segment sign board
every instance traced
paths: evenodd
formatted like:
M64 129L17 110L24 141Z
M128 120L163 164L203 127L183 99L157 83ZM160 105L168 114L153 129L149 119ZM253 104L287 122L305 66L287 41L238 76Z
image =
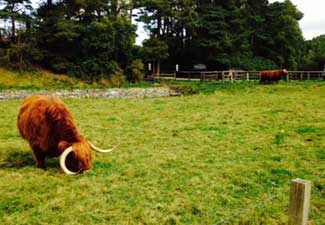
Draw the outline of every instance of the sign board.
M206 65L204 64L196 64L192 67L196 70L206 70Z

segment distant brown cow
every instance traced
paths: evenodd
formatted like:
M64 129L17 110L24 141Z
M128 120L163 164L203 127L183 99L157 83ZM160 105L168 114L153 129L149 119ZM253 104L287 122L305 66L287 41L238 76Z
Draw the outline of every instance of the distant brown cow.
M45 157L56 157L60 155L60 166L65 173L69 175L74 175L90 169L92 161L92 149L103 153L112 151L113 149L102 150L96 147L79 134L73 122L72 117L65 104L59 99L55 97L45 96L31 96L25 100L19 112L17 125L22 137L27 140L35 155L38 167L45 169Z
M260 71L260 83L263 84L270 84L274 82L278 82L281 78L287 76L288 72L286 69L282 69L284 70L270 70Z

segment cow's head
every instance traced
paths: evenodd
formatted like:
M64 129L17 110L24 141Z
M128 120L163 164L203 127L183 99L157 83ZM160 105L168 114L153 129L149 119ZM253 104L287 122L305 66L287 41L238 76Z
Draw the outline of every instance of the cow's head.
M58 146L61 151L63 150L63 152L60 157L60 165L62 169L66 174L71 175L76 175L83 172L88 170L91 168L92 158L92 150L95 151L103 153L107 153L113 151L117 146L111 149L101 149L95 146L90 142L85 140L86 139L82 139L81 141L76 142L72 143L72 144L65 141L61 141Z
M282 72L285 76L286 75L288 74L288 70L287 69L283 69Z

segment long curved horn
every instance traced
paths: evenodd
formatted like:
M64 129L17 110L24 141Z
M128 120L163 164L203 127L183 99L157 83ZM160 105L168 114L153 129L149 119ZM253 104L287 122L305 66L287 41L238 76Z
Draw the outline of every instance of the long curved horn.
M80 173L80 171L76 172L71 171L67 168L65 164L66 158L73 150L72 146L71 146L64 150L65 151L61 154L60 159L60 165L63 171L68 175L76 175Z
M120 144L119 144L114 147L110 149L101 149L97 147L90 142L88 141L89 144L91 148L95 151L102 153L107 153L112 151L117 148Z

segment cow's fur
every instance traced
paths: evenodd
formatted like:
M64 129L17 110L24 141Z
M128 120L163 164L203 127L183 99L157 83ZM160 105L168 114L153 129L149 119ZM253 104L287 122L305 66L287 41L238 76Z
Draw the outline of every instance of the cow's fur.
M37 166L44 169L46 168L45 161L45 157L57 157L67 148L71 146L73 147L73 153L68 155L66 162L67 167L73 171L80 170L90 170L92 159L92 151L88 143L84 137L79 134L73 122L72 117L65 104L59 99L55 97L45 96L31 96L24 101L18 116L18 128L22 137L27 140L34 153L37 162Z
M260 83L263 84L269 84L274 82L278 82L283 76L287 76L288 72L286 69L282 69L284 70L270 70L260 71Z

